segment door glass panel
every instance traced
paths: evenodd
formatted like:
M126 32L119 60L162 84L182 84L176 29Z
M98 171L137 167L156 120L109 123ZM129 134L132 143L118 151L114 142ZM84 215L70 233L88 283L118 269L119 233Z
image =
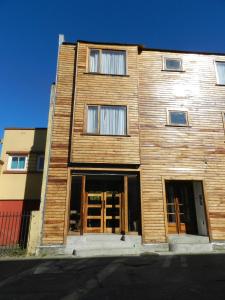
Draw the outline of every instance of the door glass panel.
M117 196L112 197L114 196L110 197L109 195L106 200L106 204L109 205L119 205L119 199L121 199Z
M179 208L180 213L184 213L184 207L182 203L181 205L180 203Z
M180 213L180 221L181 223L185 223L184 213Z
M90 227L88 228L93 227L101 227L101 219L88 219L87 222L87 227Z
M101 200L101 195L88 195L88 204L101 204L102 198Z
M89 206L88 211L88 216L101 216L101 208L91 208L93 207L90 208Z
M175 211L175 207L173 203L168 203L167 206L167 212L170 213L174 213Z
M174 214L168 214L168 222L171 223L175 223L176 221L176 215Z
M106 216L119 216L119 208L113 207L111 208L106 208Z
M106 227L109 228L113 228L121 226L120 225L120 220L118 219L107 219L106 222Z

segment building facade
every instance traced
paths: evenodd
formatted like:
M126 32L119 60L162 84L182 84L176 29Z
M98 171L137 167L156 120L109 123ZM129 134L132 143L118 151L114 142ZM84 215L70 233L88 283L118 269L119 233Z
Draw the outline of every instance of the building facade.
M0 177L0 213L20 213L35 210L39 210L41 194L41 189L44 160L45 145L47 129L45 128L5 128L2 145Z
M117 236L123 240L140 237L142 245L151 245L152 249L162 246L168 247L171 235L182 236L206 237L211 245L225 242L225 127L225 55L220 54L151 49L138 45L97 43L81 41L74 43L68 43L61 41L59 48L56 83L54 90L54 107L50 118L51 128L46 169L46 182L43 188L42 209L42 222L40 238L40 249L67 249L68 244L72 245L68 251L75 249L84 236Z

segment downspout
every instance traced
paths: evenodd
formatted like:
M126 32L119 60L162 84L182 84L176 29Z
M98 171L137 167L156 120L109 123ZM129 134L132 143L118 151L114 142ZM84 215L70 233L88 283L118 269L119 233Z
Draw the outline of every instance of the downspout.
M60 47L64 41L64 35L60 34L59 36L58 45L57 61L56 74L56 82L52 84L51 88L50 99L50 105L48 119L48 124L46 141L45 156L42 187L41 194L41 199L40 210L41 214L40 218L41 218L40 222L41 222L40 232L40 236L38 246L39 250L43 242L44 220L44 216L46 204L47 184L48 180L49 164L50 163L51 151L52 138L53 124L55 108L56 96L57 81L58 73L59 55Z

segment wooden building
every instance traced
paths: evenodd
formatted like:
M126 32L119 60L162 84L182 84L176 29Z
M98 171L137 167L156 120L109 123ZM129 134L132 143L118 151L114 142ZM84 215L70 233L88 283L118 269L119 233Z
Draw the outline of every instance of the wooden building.
M177 51L146 48L140 45L100 43L80 41L69 43L62 41L59 46L56 83L53 98L54 99L49 146L49 161L46 165L47 175L42 202L43 215L40 246L43 249L58 247L65 248L69 237L108 234L122 236L140 236L143 245L168 245L168 238L172 235L206 236L211 244L225 241L225 58L224 54Z

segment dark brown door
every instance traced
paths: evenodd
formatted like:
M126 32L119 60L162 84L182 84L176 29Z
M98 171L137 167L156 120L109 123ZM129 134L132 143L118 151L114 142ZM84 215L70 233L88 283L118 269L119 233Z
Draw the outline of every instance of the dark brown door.
M176 184L170 183L166 185L167 195L167 213L168 229L168 233L186 233L185 214L184 200L180 191Z

